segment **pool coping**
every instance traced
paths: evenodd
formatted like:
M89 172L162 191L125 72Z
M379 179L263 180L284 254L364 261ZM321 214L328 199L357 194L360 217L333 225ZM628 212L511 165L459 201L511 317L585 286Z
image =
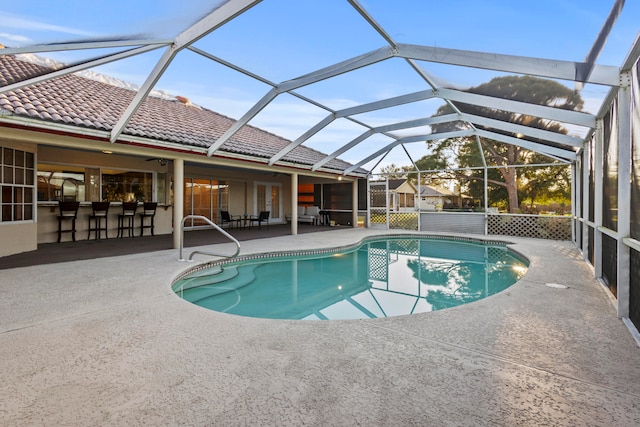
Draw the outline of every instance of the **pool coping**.
M333 247L318 249L273 251L243 255L204 262L187 269L174 278L171 283L171 290L177 291L174 287L177 282L192 274L219 266L223 266L228 264L260 259L265 259L330 254L354 249L372 240L376 240L382 238L415 238L437 240L443 240L491 245L506 246L513 245L513 242L502 240L474 237L442 234L418 233L391 233L375 235L369 235L354 243ZM526 256L511 248L509 248L511 252L528 265L530 261Z

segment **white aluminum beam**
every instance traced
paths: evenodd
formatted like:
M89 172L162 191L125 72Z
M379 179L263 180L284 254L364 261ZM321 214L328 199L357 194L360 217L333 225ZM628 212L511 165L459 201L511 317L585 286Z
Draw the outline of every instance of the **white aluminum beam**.
M194 46L189 46L185 49L187 49L204 57L208 59L223 65L231 69L254 79L272 87L276 87L278 85L276 83L272 82L261 76L251 72L245 69L205 51Z
M582 76L586 64L577 62L544 59L519 56L451 49L446 48L406 44L398 44L396 56L406 58L432 62L514 73L539 76L564 80L613 86L619 86L618 76L619 72L618 67L593 64L591 74L587 76Z
M584 141L580 138L536 128L484 117L463 113L461 113L462 120L468 121L475 124L503 130L517 134L522 134L560 144L581 148Z
M381 149L370 155L356 164L346 169L343 173L343 175L346 175L370 161L383 154L387 153L401 143L397 141L394 141Z
M318 169L328 162L357 145L375 133L383 133L388 131L415 127L433 124L459 120L459 116L456 114L449 114L447 115L439 116L413 120L389 125L382 126L370 129L332 153L313 165L311 169L313 171Z
M583 89L584 84L589 78L595 66L595 62L600 54L605 44L611 30L621 12L625 2L625 0L616 0L602 28L590 50L586 56L577 79L576 88L577 92Z
M162 45L150 45L113 54L97 59L51 72L46 74L21 81L6 86L0 87L0 93L11 91L69 74L81 71L129 57L141 54L162 47Z
M120 117L111 132L110 140L113 144L117 140L127 124L138 109L143 101L151 91L177 53L177 51L171 46L167 48L158 62L147 78L144 84L138 91L132 101L128 106L124 113Z
M376 133L382 133L390 131L404 129L448 122L461 121L461 116L455 113L447 114L448 115L435 116L401 122L388 125L385 125L373 128Z
M269 159L269 165L272 165L283 157L295 148L300 145L314 135L319 131L335 120L335 114L330 114L294 141L281 150Z
M595 116L587 113L571 111L542 105L538 105L517 101L458 91L450 89L440 88L437 95L448 100L471 104L483 107L496 109L543 118L560 122L573 124L590 128L595 127Z
M522 147L539 153L573 161L576 161L576 152L548 146L519 138L512 137L492 132L477 129L476 134L481 137L505 143Z
M419 136L403 138L393 142L382 148L356 164L346 169L342 174L346 175L384 153L387 153L400 144L414 142L419 142L437 139L445 139L466 136L472 135L474 131L471 130L467 131L457 131L435 134L419 135Z
M99 41L92 41L69 43L63 43L43 45L37 45L14 48L8 48L0 49L0 55L10 55L35 53L54 52L77 50L103 49L123 47L144 46L154 45L156 47L165 46L170 44L174 41L170 39L151 39L145 40L134 39L130 40Z
M283 82L269 92L226 132L214 143L210 147L208 151L208 156L210 156L234 135L238 130L244 126L272 101L278 94L286 92L336 76L392 57L392 51L388 48L383 48L333 65L294 79Z
M278 84L272 82L265 78L227 61L193 46L190 46L186 48L192 51L218 63L263 83L274 88L278 87ZM328 112L334 114L334 110L312 99L302 95L292 90L287 93L288 94ZM349 118L348 119L358 124L364 125L356 120Z
M175 44L177 51L193 43L212 32L218 28L262 1L263 0L233 0L225 2L202 19L194 24L175 38Z
M625 59L621 69L622 72L630 71L640 57L640 33L638 33L630 50Z
M271 165L283 157L294 148L302 144L312 136L331 123L335 119L363 113L376 110L432 98L434 94L432 90L426 90L387 99L357 106L333 112L333 113L315 125L308 131L291 144L271 158L269 164ZM323 164L332 159L329 157Z
M361 142L365 140L375 133L370 129L344 145L340 148L313 165L311 169L313 171L315 171L330 161L334 159L343 153L347 151Z
M187 46L203 37L222 25L245 11L261 1L262 0L235 0L226 2L202 19L177 36L174 42L165 52L149 75L146 80L112 130L110 138L111 142L115 142L140 106L179 51Z
M388 48L381 48L341 62L293 79L285 81L278 85L280 93L286 92L295 89L346 73L393 57L392 49Z
M409 136L398 139L398 142L403 144L407 143L424 142L434 140L441 140L453 138L457 138L471 136L475 134L475 130L470 129L468 130L462 130L447 132L426 134L416 135Z
M277 84L270 81L265 78L240 67L193 46L189 46L188 49L207 58L238 72L255 79L273 88L277 88ZM309 104L317 107L330 113L330 114L335 116L336 111L314 100L300 94L292 90L287 93ZM352 117L346 117L347 120L364 127L368 126ZM305 141L300 141L299 145Z
M208 156L210 157L226 142L238 131L244 126L263 109L278 95L278 90L274 87L258 101L243 117L238 120L216 141L208 148Z
M436 96L433 90L425 90L408 94L360 105L340 110L336 112L336 117L344 117L387 108L419 101L430 99Z
M391 37L373 18L356 0L347 0L351 5L368 23L372 27L391 45L394 46L396 44Z

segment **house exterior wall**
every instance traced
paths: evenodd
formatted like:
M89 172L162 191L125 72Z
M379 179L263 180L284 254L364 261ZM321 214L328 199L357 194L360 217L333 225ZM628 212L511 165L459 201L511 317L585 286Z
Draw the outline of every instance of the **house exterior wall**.
M26 222L24 223L16 223L0 224L0 231L1 236L0 243L0 256L5 256L17 253L32 251L37 250L37 224L33 222Z
M154 158L94 152L54 146L30 144L29 148L36 152L37 163L65 165L88 168L106 168L149 172L154 174L154 199L159 202L154 221L156 235L173 233L173 203L171 189L172 173L172 162L162 165ZM254 211L254 183L267 181L281 185L281 192L283 216L290 210L290 177L286 175L253 171L249 169L230 169L211 166L188 165L185 169L185 177L223 181L229 186L228 209L234 215L257 215ZM58 237L58 218L59 210L57 201L41 201L36 203L36 214L33 221L0 224L3 239L0 243L0 256L35 250L38 244L55 243ZM90 200L81 201L76 222L76 240L88 239L88 219L92 211ZM109 239L117 236L118 215L121 211L121 202L112 202L107 219ZM135 235L139 236L140 218L135 217ZM62 241L70 241L72 237L70 233L63 233ZM163 180L162 185L157 185L159 180ZM21 147L25 145L13 144Z
M4 256L16 253L32 251L37 249L37 213L34 208L33 218L21 221L0 221L0 256ZM0 149L7 148L11 150L19 150L30 153L36 153L37 149L36 144L6 138L3 133L0 137ZM0 175L0 182L5 186L9 187L13 182L9 184L5 181L4 177ZM3 207L5 204L5 195L3 187L2 197ZM35 200L27 201L35 207ZM9 189L9 194L13 193L13 189Z
M227 207L232 215L257 215L255 204L255 184L259 182L279 185L281 201L281 218L283 222L286 215L291 214L292 178L288 171L281 168L234 159L210 158L188 152L152 149L144 145L116 143L112 144L100 137L90 135L83 137L65 134L62 129L31 129L20 127L3 127L0 136L0 145L33 154L34 183L28 184L33 194L32 208L33 218L16 222L0 222L0 256L36 250L38 244L57 242L59 199L67 196L65 188L66 176L75 175L79 182L69 196L81 202L76 223L76 240L82 240L88 237L88 219L91 212L91 201L100 201L106 194L111 202L108 217L108 238L117 237L117 217L121 211L122 194L139 200L158 202L155 219L155 235L174 233L174 212L172 183L174 161L181 160L184 164L185 183L189 179L201 179L224 182L228 187ZM104 190L103 185L105 176L113 179L121 173L129 173L131 179L139 175L146 185L154 188L142 192L129 190L125 195L120 187L130 185L131 181L121 180L116 190ZM308 183L328 180L327 176L321 173L304 176ZM219 205L213 204L212 217L219 216ZM140 218L136 217L135 234L140 235ZM71 240L71 235L65 232L62 236L63 241ZM51 173L38 175L38 170ZM293 169L291 173L300 173Z
M443 196L420 196L419 208L420 210L431 211L438 211L442 210L443 204Z

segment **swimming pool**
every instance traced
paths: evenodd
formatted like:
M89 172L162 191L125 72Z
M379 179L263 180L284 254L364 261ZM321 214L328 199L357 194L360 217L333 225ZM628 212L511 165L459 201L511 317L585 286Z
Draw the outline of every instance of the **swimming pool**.
M520 279L527 271L528 261L501 242L485 242L473 239L412 236L403 235L367 238L355 246L306 252L292 252L255 255L214 262L183 275L174 282L172 289L181 298L211 310L245 316L263 318L321 320L375 318L420 313L449 308L481 299L506 289Z

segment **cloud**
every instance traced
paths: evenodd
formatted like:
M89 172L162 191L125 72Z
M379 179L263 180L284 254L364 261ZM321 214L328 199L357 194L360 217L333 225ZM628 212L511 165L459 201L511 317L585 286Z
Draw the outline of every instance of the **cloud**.
M21 30L50 32L82 36L89 36L94 37L98 35L97 33L76 28L50 24L31 19L28 19L13 15L4 13L0 13L0 20L4 29L11 28ZM13 35L13 37L21 37L23 36Z
M9 44L30 44L33 42L30 38L23 36L14 34L6 33L0 33L0 40L4 40L9 42Z

